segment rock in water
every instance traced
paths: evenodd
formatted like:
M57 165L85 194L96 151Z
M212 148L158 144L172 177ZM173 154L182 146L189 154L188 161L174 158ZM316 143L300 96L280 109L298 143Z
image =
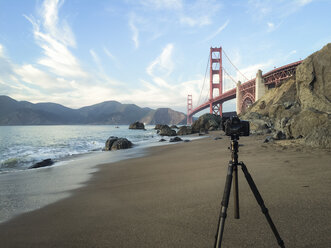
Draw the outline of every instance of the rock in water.
M103 149L106 151L110 151L112 146L114 142L118 140L118 137L112 136L108 138L105 144L105 148Z
M114 150L127 149L132 147L132 143L128 140L125 138L120 138L114 142L111 147L111 150Z
M33 165L29 167L29 169L38 168L49 166L53 165L54 163L54 161L53 160L49 158L50 159L46 159L40 162L36 163Z
M104 150L106 151L115 150L123 149L127 149L132 147L132 142L128 140L125 138L120 138L112 136L111 137L110 136L106 142Z
M138 122L135 122L131 124L130 123L129 129L143 129L144 131L145 127L144 124L140 122L136 121Z

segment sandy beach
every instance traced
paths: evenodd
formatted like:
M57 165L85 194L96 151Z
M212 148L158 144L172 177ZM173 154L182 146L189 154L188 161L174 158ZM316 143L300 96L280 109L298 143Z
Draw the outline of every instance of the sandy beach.
M213 139L221 132L212 132L209 137L186 143L149 148L147 156L99 166L100 170L94 173L91 179L85 186L73 191L72 196L35 211L23 214L8 222L0 224L0 247L171 247L213 247L228 163L230 156L228 148L229 138L225 136L217 140ZM331 246L331 154L327 151L307 148L289 144L284 147L277 144L263 144L263 136L240 137L239 160L245 162L260 192L286 247L313 247L326 248ZM232 193L226 221L222 247L279 247L240 169L239 174L240 220L233 219L233 200Z

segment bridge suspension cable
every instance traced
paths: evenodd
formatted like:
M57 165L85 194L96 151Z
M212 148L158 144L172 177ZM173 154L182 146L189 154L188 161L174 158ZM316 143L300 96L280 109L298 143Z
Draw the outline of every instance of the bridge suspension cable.
M232 62L227 55L224 50L222 50L224 54L233 67L247 80L245 81L249 81L249 79L235 66Z
M236 83L235 79L233 79L233 77L228 73L224 67L222 67L223 70L232 81L236 84L237 82Z
M197 106L199 105L202 94L204 89L206 78L209 65L210 57L210 56L209 54L207 64L204 77L202 89L201 89L199 97L197 102Z

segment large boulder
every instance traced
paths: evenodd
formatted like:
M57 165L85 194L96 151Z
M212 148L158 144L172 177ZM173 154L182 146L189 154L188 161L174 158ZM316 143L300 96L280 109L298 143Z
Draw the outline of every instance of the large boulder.
M181 126L177 132L177 135L187 135L192 134L192 127L190 126Z
M111 150L114 150L127 149L132 147L132 142L128 140L125 138L120 138L114 142L111 147Z
M199 130L207 130L211 131L214 130L218 130L220 127L222 122L222 118L221 117L214 114L210 114L208 113L199 117L192 125L192 131L193 133L197 133L201 131Z
M159 135L164 136L176 136L176 131L171 129L169 126L165 125L163 125L160 130Z
M129 129L143 129L144 131L145 127L144 124L140 122L136 121L138 122L135 122L131 124L130 123Z
M119 138L114 136L110 136L112 137L109 137L105 144L105 148L104 149L105 151L116 150L123 149L127 149L132 147L132 142L128 140L125 138Z

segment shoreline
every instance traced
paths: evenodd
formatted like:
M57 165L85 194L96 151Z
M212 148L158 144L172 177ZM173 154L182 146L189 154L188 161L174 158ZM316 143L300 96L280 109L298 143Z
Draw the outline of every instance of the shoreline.
M91 179L91 175L99 170L99 165L104 164L115 163L124 160L146 156L147 150L151 147L173 145L173 143L165 142L154 142L139 144L129 149L114 151L97 151L79 154L75 154L61 159L57 161L51 166L32 169L23 169L11 171L0 172L0 183L6 190L0 191L0 224L9 221L16 216L39 209L63 199L70 197L74 190L84 186ZM193 140L198 138L197 137L192 135L186 138ZM33 197L33 201L29 199Z
M214 241L221 199L223 192L228 161L230 157L228 136L216 141L212 138L220 132L212 132L209 137L171 146L160 146L147 148L147 156L125 160L113 163L100 165L91 178L84 186L74 190L69 197L35 211L23 214L0 225L0 237L4 247L182 247L211 247ZM331 169L328 163L331 153L323 151L311 151L305 148L300 152L292 148L285 149L276 145L262 144L263 137L251 136L240 138L239 159L245 162L262 196L276 226L287 247L326 247L331 243L330 232L331 200L326 197L331 191ZM240 210L241 220L233 220L233 198L231 194L223 241L224 245L230 247L277 247L276 241L241 172L239 173Z

